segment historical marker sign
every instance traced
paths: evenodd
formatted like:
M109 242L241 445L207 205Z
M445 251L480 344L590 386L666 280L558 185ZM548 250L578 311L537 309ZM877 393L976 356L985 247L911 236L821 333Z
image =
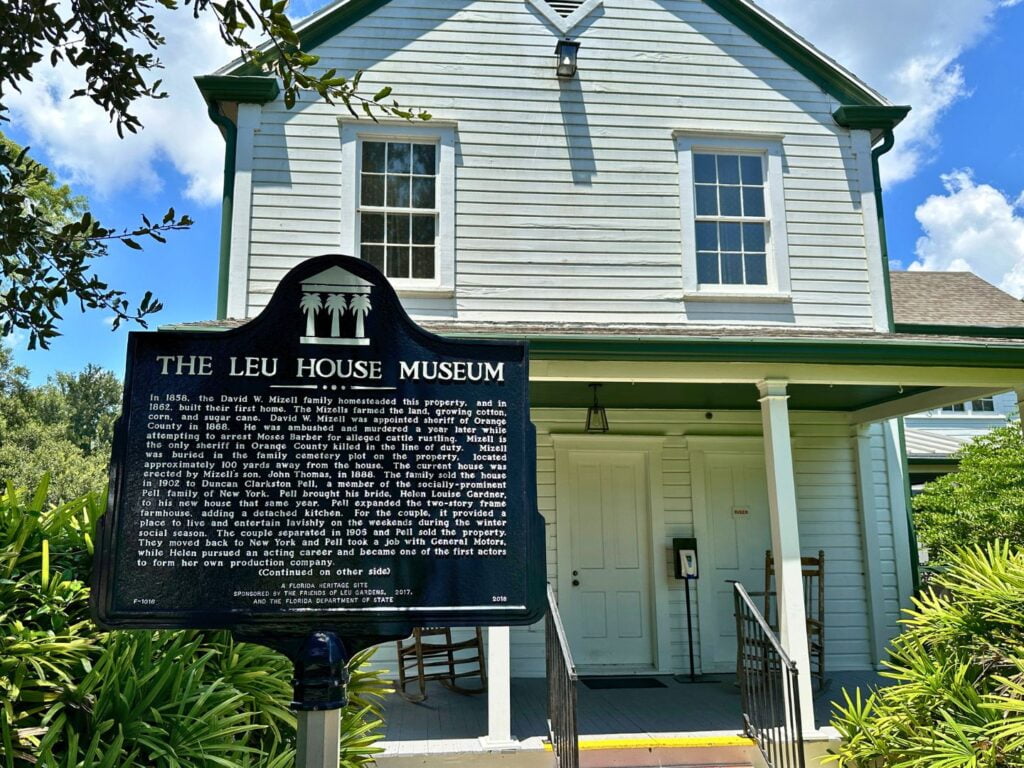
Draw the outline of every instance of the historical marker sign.
M364 261L326 255L300 264L283 279L264 312L243 326L229 331L180 331L130 334L123 415L115 438L110 507L101 524L94 597L98 622L109 627L227 627L243 635L302 635L315 629L366 637L405 634L413 626L529 623L542 616L544 595L543 522L536 509L534 431L529 419L526 343L446 340L421 330L406 316L388 282Z

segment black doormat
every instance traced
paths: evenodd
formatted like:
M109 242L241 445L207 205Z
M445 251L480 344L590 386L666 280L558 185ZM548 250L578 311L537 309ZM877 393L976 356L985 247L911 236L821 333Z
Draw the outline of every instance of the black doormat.
M614 677L591 676L579 678L588 688L596 690L609 689L638 689L667 688L664 682L652 677Z

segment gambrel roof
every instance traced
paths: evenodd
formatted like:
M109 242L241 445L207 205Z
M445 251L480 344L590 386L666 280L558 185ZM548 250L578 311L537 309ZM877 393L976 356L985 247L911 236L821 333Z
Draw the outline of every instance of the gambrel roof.
M781 22L748 0L702 0L706 5L728 20L836 99L841 104L855 108L875 108L871 113L848 111L845 117L851 123L848 127L893 127L909 110L904 107L895 107L877 91ZM387 4L388 0L336 0L295 26L303 51L311 51L349 26ZM253 67L238 59L214 73L214 77L255 75L259 74ZM843 117L837 116L837 123L847 125ZM271 43L265 43L259 50L268 50ZM853 123L862 123L870 118L871 126ZM200 81L200 85L209 100L210 96ZM879 121L892 123L884 126Z

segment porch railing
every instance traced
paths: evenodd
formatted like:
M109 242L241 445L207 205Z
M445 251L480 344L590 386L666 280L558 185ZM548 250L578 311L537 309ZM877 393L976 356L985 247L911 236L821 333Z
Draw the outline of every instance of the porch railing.
M745 733L756 742L770 768L804 768L805 762L798 684L798 668L788 657L771 628L757 608L742 584L734 582L735 613L737 633L737 671L741 697Z
M577 708L577 687L578 677L571 656L552 588L550 583L547 587L548 607L545 624L546 667L548 691L548 718L549 735L558 768L579 768Z

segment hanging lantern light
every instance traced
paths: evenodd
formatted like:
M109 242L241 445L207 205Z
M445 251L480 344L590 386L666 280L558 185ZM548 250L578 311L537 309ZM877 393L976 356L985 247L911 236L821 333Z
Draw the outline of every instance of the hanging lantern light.
M598 383L593 383L589 385L593 390L593 403L588 409L587 413L585 431L588 433L605 433L609 431L609 425L606 411L604 407L599 404L598 395L598 388L602 385Z

